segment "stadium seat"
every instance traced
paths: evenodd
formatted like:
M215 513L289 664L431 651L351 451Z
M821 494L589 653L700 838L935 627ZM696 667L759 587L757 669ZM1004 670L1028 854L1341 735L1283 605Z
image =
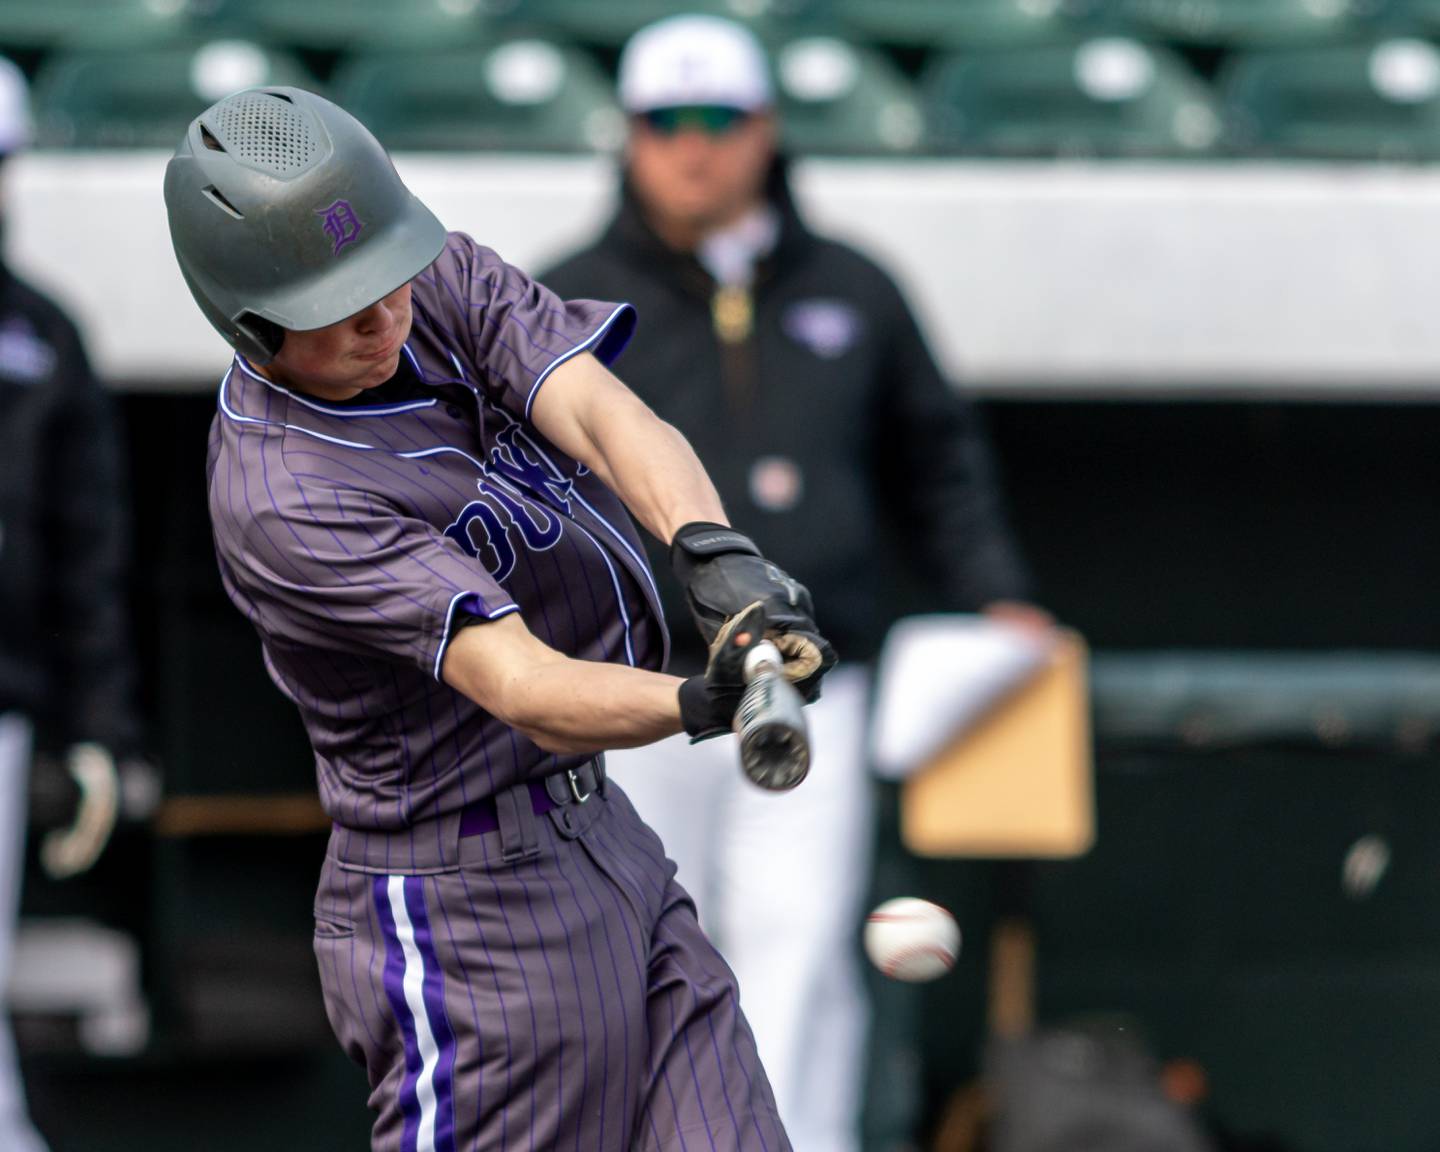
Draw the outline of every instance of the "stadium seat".
M227 93L259 84L292 84L314 89L314 80L298 60L241 40L218 40L137 50L83 49L58 53L44 64L36 78L35 99L38 142L44 147L136 147L173 148L194 116Z
M681 6L666 0L521 0L515 10L515 17L553 30L569 39L609 47L617 47L647 23L681 12L711 14L741 20L766 37L783 33L787 26L804 19L820 6L819 0L691 0Z
M341 64L332 80L336 99L366 123L389 148L432 150L590 151L617 148L623 139L624 120L616 105L611 83L600 67L580 50L537 39L513 39L485 51L385 52L355 57Z
M1418 29L1430 35L1440 31L1440 0L1390 0L1388 6L1381 11L1398 28Z
M388 48L455 47L478 41L488 27L487 16L500 0L304 0L251 0L236 11L257 37L278 45L342 52Z
M1236 57L1223 68L1218 81L1227 112L1231 144L1237 150L1256 154L1355 160L1432 160L1440 158L1440 52L1427 40L1400 38L1367 43L1305 49L1256 51Z
M782 128L786 145L795 153L846 154L883 154L915 151L923 139L923 118L918 99L908 80L887 58L872 50L859 49L830 37L805 37L781 46L775 54Z
M159 42L195 32L210 11L189 0L158 3L151 0L5 0L0 6L0 47L13 50L45 50L63 43L68 46L94 45L99 46Z
M1008 156L1196 156L1211 152L1221 136L1221 117L1208 87L1174 53L1124 38L1100 38L1073 45L942 56L923 74L922 87L932 147L939 152Z
M1220 44L1292 43L1335 38L1353 28L1378 5L1379 0L1105 0L1105 12L1128 27L1138 36L1195 43Z
M878 43L904 46L949 48L968 45L1033 43L1073 38L1076 24L1094 9L1098 0L833 0L832 11L845 30L857 38Z

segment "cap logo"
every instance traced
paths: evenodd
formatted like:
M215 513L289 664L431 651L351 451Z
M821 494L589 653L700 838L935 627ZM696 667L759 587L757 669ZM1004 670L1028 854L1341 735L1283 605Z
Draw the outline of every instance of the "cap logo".
M682 81L693 86L698 80L704 76L707 69L708 59L704 56L699 55L687 54L678 61L678 68Z
M326 208L317 210L316 214L322 216L322 228L333 241L333 255L338 255L344 246L357 239L363 226L347 200L339 199Z

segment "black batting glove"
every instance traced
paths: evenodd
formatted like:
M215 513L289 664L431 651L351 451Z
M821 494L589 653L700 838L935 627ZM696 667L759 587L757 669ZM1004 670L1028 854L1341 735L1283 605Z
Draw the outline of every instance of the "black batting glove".
M679 690L682 724L694 742L725 734L733 729L733 718L742 697L745 684L744 665L748 652L763 639L766 622L762 603L756 602L724 623L712 643L705 674L684 680Z
M818 698L821 677L836 663L836 655L815 624L813 603L807 589L761 555L759 549L748 537L726 526L705 522L691 522L678 529L670 549L672 568L686 590L687 599L696 625L713 654L716 640L727 622L757 605L763 610L764 633L775 641L786 661L786 672L808 702Z
M705 676L697 675L682 681L678 691L683 730L691 737L691 744L730 733L733 729L733 719L744 692L739 689L716 689L707 684Z
M696 624L707 645L712 645L725 622L758 601L763 605L768 626L778 632L797 630L816 632L813 605L807 589L760 555L759 549L748 537L726 526L704 522L692 522L680 527L671 543L670 553L673 571L686 590L687 600Z

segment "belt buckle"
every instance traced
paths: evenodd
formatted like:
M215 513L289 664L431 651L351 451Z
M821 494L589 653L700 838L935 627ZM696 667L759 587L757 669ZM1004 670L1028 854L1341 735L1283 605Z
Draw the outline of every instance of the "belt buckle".
M571 793L577 803L582 805L588 801L594 793L590 791L582 792L579 781L579 772L574 769L567 769L566 773Z

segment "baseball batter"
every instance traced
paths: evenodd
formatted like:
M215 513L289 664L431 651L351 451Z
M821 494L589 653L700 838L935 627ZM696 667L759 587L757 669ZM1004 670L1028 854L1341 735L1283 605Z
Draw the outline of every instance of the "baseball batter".
M375 1150L543 1149L788 1149L730 972L704 937L659 841L605 776L601 749L726 731L738 700L744 651L768 628L794 660L787 667L810 697L834 658L814 624L808 594L726 525L718 497L687 444L607 372L635 326L629 306L559 299L465 235L448 233L404 186L376 140L346 112L307 92L277 86L229 96L195 119L166 171L165 194L176 257L200 309L237 352L221 383L209 457L209 497L220 570L230 597L258 629L271 678L301 711L314 747L321 798L335 825L317 894L315 945L329 1018L343 1046L369 1072ZM698 625L714 653L705 674L683 681L662 673L668 642L653 578L626 510L671 547Z

